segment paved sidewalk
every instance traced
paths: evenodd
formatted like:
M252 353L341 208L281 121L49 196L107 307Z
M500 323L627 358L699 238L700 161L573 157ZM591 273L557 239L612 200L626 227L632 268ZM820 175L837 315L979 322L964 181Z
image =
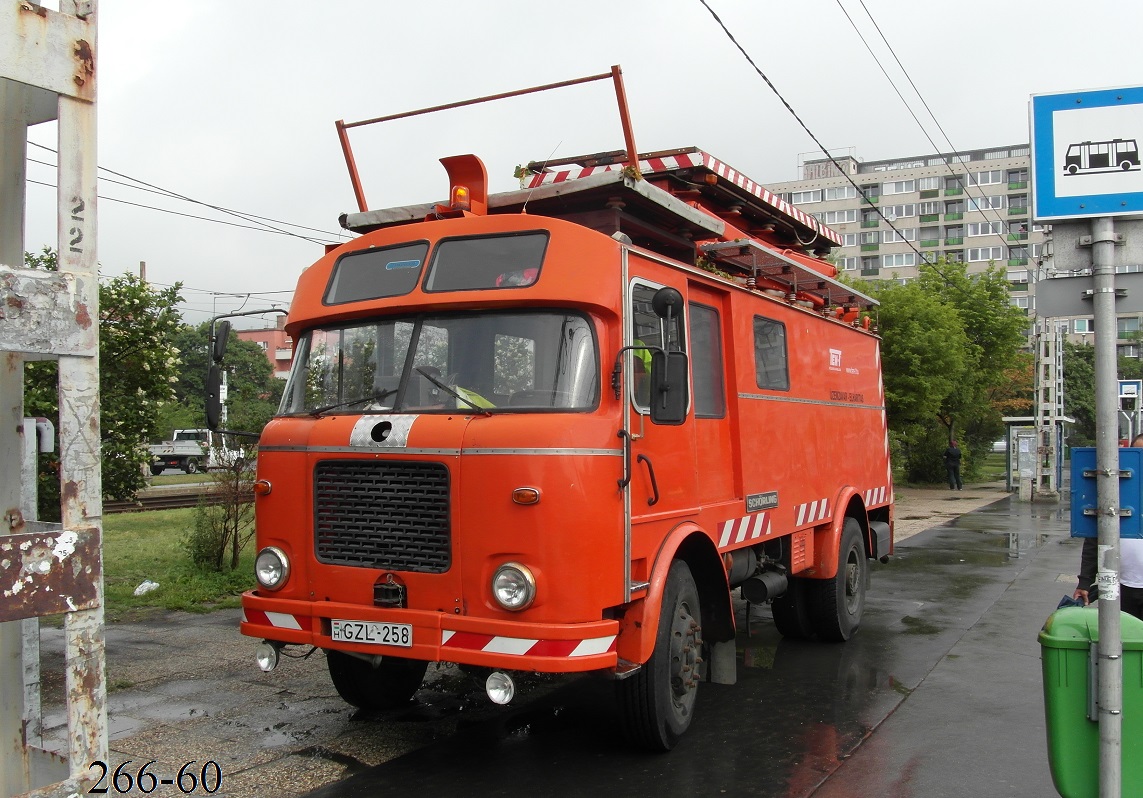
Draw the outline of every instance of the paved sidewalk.
M845 798L880 795L896 798L960 798L985 795L1012 798L1043 798L1056 795L1048 765L1039 631L1064 595L1070 595L1075 587L1081 548L1079 539L1071 538L1067 494L1060 504L1028 504L1012 498L958 519L954 525L928 529L903 542L897 551L898 559L935 557L956 551L968 568L952 577L970 580L977 569L999 571L1000 578L988 586L972 615L949 620L961 631L951 636L949 649L899 707L886 718L822 788L814 792L814 798ZM921 587L915 597L922 600L938 593Z
M899 543L929 528L950 522L962 515L1006 498L1011 495L1005 490L1005 482L1000 481L992 483L972 484L959 491L954 491L942 486L929 488L895 488L895 541Z

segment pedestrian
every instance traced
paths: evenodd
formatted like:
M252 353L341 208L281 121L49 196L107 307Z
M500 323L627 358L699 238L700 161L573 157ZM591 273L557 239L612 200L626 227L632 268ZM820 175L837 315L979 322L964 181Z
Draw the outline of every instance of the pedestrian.
M950 490L963 490L963 485L960 472L962 453L956 440L950 440L949 446L944 453L944 458Z
M1143 620L1143 539L1133 538L1120 538L1120 561L1119 574L1121 610ZM1094 537L1084 538L1081 554L1081 567L1076 588L1072 598L1083 601L1085 605L1098 599L1098 586L1092 587L1097 570L1098 539ZM1132 439L1131 447L1139 448L1143 446L1143 433Z

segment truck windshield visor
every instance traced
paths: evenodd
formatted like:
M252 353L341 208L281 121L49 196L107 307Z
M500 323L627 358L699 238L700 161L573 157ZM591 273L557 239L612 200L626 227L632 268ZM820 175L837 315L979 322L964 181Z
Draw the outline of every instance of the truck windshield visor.
M561 310L412 316L309 330L300 337L280 410L282 414L446 412L499 412L588 411L598 406L600 389L597 347L591 325L585 317Z

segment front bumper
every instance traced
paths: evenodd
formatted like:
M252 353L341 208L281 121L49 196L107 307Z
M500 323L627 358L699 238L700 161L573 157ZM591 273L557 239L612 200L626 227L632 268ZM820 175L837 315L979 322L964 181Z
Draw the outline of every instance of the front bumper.
M332 602L312 602L272 598L249 592L243 594L241 633L254 638L376 655L390 655L433 662L442 661L503 669L556 673L566 673L613 669L617 664L616 644L619 622L610 620L576 624L539 624L452 615L433 611L381 608ZM411 624L413 628L413 646L407 647L333 642L331 635L331 619Z

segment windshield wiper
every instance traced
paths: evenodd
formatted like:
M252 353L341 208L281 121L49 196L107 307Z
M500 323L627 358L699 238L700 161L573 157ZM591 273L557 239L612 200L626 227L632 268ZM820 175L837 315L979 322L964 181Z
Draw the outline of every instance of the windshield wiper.
M375 401L380 401L395 393L397 389L388 389L375 394L350 400L334 403L311 410L309 414L314 417L318 417L329 411L353 406L359 404Z
M477 412L489 416L493 415L485 408L481 407L465 397L424 369L420 367L414 367L415 370L437 387L445 391L458 400L463 402Z

